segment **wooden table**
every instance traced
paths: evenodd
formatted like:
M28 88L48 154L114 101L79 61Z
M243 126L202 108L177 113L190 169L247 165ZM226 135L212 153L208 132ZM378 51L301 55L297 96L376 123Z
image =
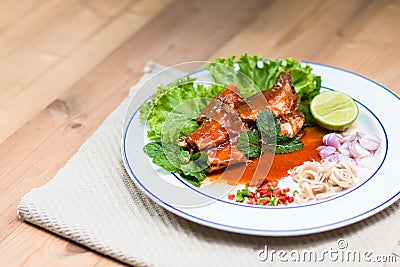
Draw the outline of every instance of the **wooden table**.
M121 264L36 227L20 221L16 213L18 204L22 196L31 189L46 184L127 94L130 86L136 83L142 74L145 63L150 60L169 65L195 60L206 60L240 53L258 54L266 58L284 58L290 56L302 60L318 62L350 70L370 78L400 94L400 1L342 0L338 1L290 0L283 1L243 0L223 1L201 0L195 1L169 0L1 0L0 5L0 242L0 266L117 266Z

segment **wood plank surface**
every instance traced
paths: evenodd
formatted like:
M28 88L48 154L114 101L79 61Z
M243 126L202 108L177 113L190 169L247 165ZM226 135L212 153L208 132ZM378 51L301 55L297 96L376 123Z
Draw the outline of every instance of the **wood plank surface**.
M33 188L45 184L59 170L126 95L131 85L137 82L147 61L151 60L170 65L196 60L211 60L218 56L239 55L245 52L271 58L295 57L302 60L313 61L336 66L357 72L379 82L400 94L400 2L395 0L371 1L364 0L340 1L289 0L273 1L252 0L248 1L234 0L230 1L138 0L65 1L57 0L5 0L0 3L0 124L0 266L118 266L122 264L29 224L21 222L16 215L17 205L23 195Z

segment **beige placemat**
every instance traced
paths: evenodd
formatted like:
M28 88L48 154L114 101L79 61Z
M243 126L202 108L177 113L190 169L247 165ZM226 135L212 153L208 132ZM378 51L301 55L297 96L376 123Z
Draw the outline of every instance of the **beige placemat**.
M391 261L400 262L400 258L395 258L395 254L399 255L400 225L400 212L399 201L383 211L361 222L337 230L305 236L280 238L260 237L229 233L199 225L181 218L165 210L150 200L137 189L125 171L121 158L120 145L124 114L129 101L129 96L109 116L101 126L82 146L79 150L55 176L51 181L39 188L34 189L23 197L18 208L20 218L129 264L149 266L257 266L278 265L296 262L305 263L316 260L325 265L338 264L351 266L358 262L340 254L350 250L358 252L361 256L359 265L370 259L375 260L377 256L390 256ZM145 70L144 78L160 70L162 66L150 62ZM347 248L342 250L338 247L338 239L345 239L339 242L347 242ZM331 256L323 251L339 251ZM280 256L271 250L284 250ZM307 251L318 256L315 260ZM369 265L383 265L383 263L370 263ZM280 218L270 218L275 221ZM268 251L261 251L267 247Z

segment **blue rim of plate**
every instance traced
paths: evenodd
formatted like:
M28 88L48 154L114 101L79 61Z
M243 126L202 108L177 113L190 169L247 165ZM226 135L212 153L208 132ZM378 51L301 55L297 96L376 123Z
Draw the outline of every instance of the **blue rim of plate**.
M194 222L218 229L234 232L241 233L259 235L261 234L266 236L280 233L285 236L296 235L296 232L302 232L298 234L317 233L312 230L323 229L319 232L335 229L356 222L373 215L395 202L400 196L400 191L386 200L386 201L371 209L362 213L346 219L331 223L308 228L284 230L276 230L260 229L240 227L210 221L190 214L182 210L163 201L142 184L131 168L126 153L126 136L131 123L139 110L138 108L133 114L130 119L124 130L123 135L122 150L124 162L129 174L135 183L137 185L154 201L158 204L160 204L168 210L178 215ZM391 94L400 101L400 97L384 86L368 78L354 72L339 68L319 63L305 61L301 63L316 65L348 73L368 81L376 85ZM386 132L381 122L373 112L364 105L357 101L360 104L370 112L378 121L384 131L386 142L386 149L383 161L371 177L369 178L356 188L355 188L345 194L347 194L357 189L368 181L378 172L386 158L388 149L388 142ZM331 199L320 202L306 205L296 206L299 208L326 202L334 199ZM185 75L185 77L201 71L201 70ZM218 199L215 200L226 202L224 203L236 204ZM332 89L322 86L321 87L332 91ZM239 205L242 207L248 207L244 205ZM280 208L278 207L273 207L273 209ZM256 206L247 206L251 208ZM342 194L335 199L344 195ZM183 181L179 178L178 178L181 182ZM343 225L346 221L347 223Z

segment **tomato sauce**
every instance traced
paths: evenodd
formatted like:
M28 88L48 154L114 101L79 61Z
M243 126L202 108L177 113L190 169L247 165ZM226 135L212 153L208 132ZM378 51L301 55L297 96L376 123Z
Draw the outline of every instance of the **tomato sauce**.
M211 182L216 179L223 179L229 184L237 184L235 183L248 184L254 186L258 185L265 180L278 180L288 175L288 170L300 165L304 162L313 160L320 161L321 159L316 148L322 145L322 137L329 132L319 127L306 127L304 130L304 134L301 139L304 145L302 149L297 151L283 154L264 153L261 157L253 160L247 164L236 164L231 166L220 172L210 174L208 178Z

